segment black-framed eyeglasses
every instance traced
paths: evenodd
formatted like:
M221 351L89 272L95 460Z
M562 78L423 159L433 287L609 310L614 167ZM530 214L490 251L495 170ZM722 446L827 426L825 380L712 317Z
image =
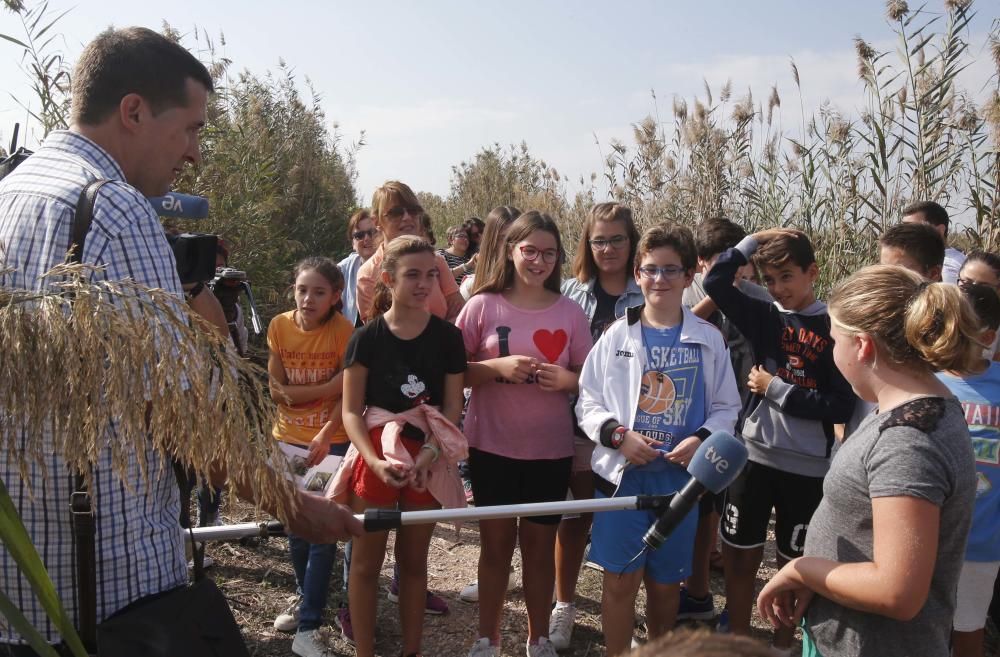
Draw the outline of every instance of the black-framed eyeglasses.
M526 261L533 262L537 260L540 254L544 263L551 264L557 262L559 255L558 249L546 249L542 250L530 245L523 245L518 248L522 256Z
M376 229L371 229L367 230L360 230L356 231L352 234L353 240L363 240L367 238L374 238L376 233Z
M672 280L683 276L686 271L685 267L672 265L659 266L653 265L645 265L637 269L642 277L650 280L654 280L661 276L667 280Z
M628 241L627 237L623 235L617 235L608 239L598 238L589 240L589 244L593 250L600 251L607 249L609 246L616 250L624 247Z
M386 211L385 216L397 221L403 218L404 214L408 213L413 217L419 217L423 212L423 208L418 205L416 206L396 206Z

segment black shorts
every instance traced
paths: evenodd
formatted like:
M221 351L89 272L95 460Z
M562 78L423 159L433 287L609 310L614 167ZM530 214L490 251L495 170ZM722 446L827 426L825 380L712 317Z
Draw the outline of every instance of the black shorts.
M468 461L469 471L476 507L565 501L568 493L573 458L528 460L514 459L470 448ZM552 515L527 517L523 519L539 524L552 525L559 524L562 515Z
M768 526L773 508L776 516L775 533L778 554L790 560L802 556L809 522L822 497L823 478L791 474L750 460L741 473L728 489L721 521L721 536L726 543L739 548L752 548L760 546L766 542Z
M713 493L709 490L699 499L699 518L703 518L714 512L721 515L724 507L725 491L718 493Z

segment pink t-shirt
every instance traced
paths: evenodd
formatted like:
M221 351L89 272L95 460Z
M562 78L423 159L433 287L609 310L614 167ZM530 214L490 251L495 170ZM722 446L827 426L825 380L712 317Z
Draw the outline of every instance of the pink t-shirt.
M528 310L516 307L499 294L483 293L474 296L467 302L455 323L462 331L466 350L474 362L510 355L525 355L569 369L582 366L592 345L588 320L578 304L563 296L546 309ZM474 387L464 423L464 430L470 447L509 458L524 459L557 459L572 456L574 452L570 399L566 393L541 391L532 375L524 385L501 381L493 381Z

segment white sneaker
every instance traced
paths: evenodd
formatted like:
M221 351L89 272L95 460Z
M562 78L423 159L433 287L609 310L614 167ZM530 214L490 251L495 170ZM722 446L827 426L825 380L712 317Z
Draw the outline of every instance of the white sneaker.
M468 657L498 657L500 651L500 647L492 644L488 637L480 637L473 645L468 654Z
M479 593L478 580L474 580L469 584L463 588L459 594L459 598L463 601L468 602L478 602L479 598ZM516 572L512 570L509 576L507 590L509 592L516 588L517 584Z
M540 637L537 644L526 643L526 657L558 657L555 647L549 639L545 637Z
M214 566L214 559L206 553L203 557L203 561L202 568L206 570ZM188 561L188 569L194 571L195 565L193 558Z
M550 615L549 632L549 640L557 651L565 650L569 646L574 627L576 609L574 604L565 605L561 605L557 602Z
M291 632L297 630L299 623L299 609L301 602L301 596L296 595L290 598L290 603L285 610L275 618L273 625L276 630L284 632Z
M333 654L325 649L318 640L317 634L317 630L309 630L296 633L291 649L293 653L302 657L334 657Z

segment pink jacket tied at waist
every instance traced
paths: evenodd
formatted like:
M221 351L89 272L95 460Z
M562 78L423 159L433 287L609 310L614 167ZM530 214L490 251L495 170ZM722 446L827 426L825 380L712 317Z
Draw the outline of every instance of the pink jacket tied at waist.
M461 508L467 505L464 491L457 467L457 462L468 458L468 446L465 436L436 408L428 404L422 404L401 413L393 413L379 407L369 406L364 415L369 432L373 429L382 426L381 442L385 459L391 463L412 467L415 461L404 445L401 433L404 424L409 423L421 429L428 437L434 436L441 451L440 457L430 467L428 472L427 489L444 508ZM342 503L346 501L351 486L354 463L361 457L353 443L349 448L327 491L327 496Z

